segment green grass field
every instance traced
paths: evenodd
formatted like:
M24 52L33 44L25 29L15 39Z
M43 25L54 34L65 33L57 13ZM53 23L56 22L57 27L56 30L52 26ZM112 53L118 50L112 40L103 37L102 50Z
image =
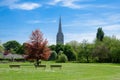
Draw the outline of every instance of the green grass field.
M33 65L32 63L6 63L8 64L4 63L0 63L0 80L120 80L120 64L109 64L101 63L103 64L91 63L62 63L63 64L59 63L62 65L62 69L61 70L58 68L54 68L52 71L50 68L50 64L57 64L53 62L42 62L42 64L46 64L47 66L46 70L45 70L42 68L40 68L36 69ZM22 66L19 68L9 68L9 64L19 64Z

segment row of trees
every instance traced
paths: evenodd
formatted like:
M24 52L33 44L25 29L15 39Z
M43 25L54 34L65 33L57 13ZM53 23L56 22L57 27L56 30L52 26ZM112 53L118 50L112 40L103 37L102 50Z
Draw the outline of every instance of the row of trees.
M50 51L51 51L48 47L47 45L48 41L47 40L43 38L43 35L41 31L37 30L35 30L34 32L33 30L31 37L30 35L30 40L26 42L22 45L21 45L16 41L9 41L3 44L3 46L5 50L4 51L4 55L6 55L10 53L16 54L15 53L26 55L25 59L28 59L35 60L36 64L34 65L38 66L39 64L39 60L44 59L42 60L47 60L49 57L51 53Z
M107 62L120 63L120 40L116 39L116 37L112 36L114 37L111 37L105 36L102 42L96 39L94 42L95 43L88 43L87 40L83 40L83 41L84 42L80 43L76 41L72 41L64 45L56 44L58 45L54 45L48 46L52 49L53 53L51 53L56 55L57 53L58 55L60 51L64 51L63 52L67 57L69 62L70 61L85 62ZM54 55L53 56L53 58L51 58L52 61L52 59L55 60Z
M73 41L69 42L64 45L60 44L47 46L47 42L46 38L44 41L43 37L43 34L38 30L33 31L31 37L30 36L30 41L25 43L22 45L20 44L16 41L9 41L3 44L4 45L0 47L0 51L2 52L4 46L5 52L6 53L10 52L12 53L21 54L25 54L29 55L28 58L35 59L36 59L36 63L39 65L38 61L41 59L43 59L54 60L58 62L74 61L81 62L109 62L120 63L120 40L115 37L115 36L110 37L106 36L104 38L104 33L102 29L103 28L98 28L96 35L96 38L93 43L88 43L87 40L83 40L82 44L76 41Z
M10 53L15 54L25 54L25 49L24 51L25 45L24 44L22 45L18 42L14 40L10 40L12 41L9 41L5 43L0 45L0 53L4 53L4 55L6 55Z
M70 61L85 62L107 62L120 63L120 40L118 39L114 36L110 37L106 36L104 38L104 33L102 29L103 28L98 28L96 35L96 38L93 43L88 43L87 40L83 40L83 41L84 42L80 43L76 41L72 41L63 45L60 44L54 45L49 46L54 53L55 55L55 51L58 55L60 51L64 51L63 52L67 57L69 62Z

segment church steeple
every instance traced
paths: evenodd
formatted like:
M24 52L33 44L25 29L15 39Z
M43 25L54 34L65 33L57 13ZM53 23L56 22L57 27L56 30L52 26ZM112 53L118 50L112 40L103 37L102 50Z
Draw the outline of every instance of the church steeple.
M61 16L59 19L59 27L58 32L61 33L62 33L61 21Z
M59 26L57 35L56 44L64 44L64 36L62 32L62 28L61 17L59 19Z

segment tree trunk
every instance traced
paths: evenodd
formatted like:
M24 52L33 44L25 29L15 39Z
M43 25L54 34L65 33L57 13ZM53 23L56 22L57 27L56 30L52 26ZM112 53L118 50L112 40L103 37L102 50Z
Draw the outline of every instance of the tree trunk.
M41 64L41 60L37 59L36 60L36 66L40 66L38 65Z
M89 57L87 55L86 60L87 58L87 63L89 63Z
M39 66L39 59L36 59L36 66Z

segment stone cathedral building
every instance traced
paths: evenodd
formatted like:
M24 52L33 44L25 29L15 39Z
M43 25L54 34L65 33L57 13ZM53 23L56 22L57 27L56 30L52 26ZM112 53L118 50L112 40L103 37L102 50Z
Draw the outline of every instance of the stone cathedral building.
M56 44L64 44L64 36L62 31L62 27L61 18L61 16L59 20L59 25L58 32L56 38Z

